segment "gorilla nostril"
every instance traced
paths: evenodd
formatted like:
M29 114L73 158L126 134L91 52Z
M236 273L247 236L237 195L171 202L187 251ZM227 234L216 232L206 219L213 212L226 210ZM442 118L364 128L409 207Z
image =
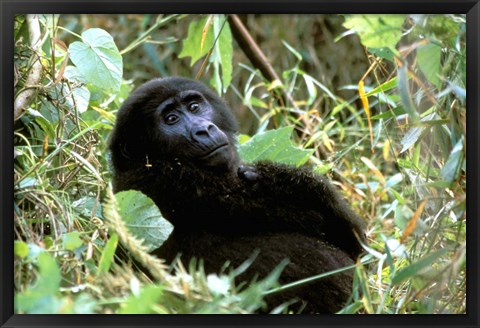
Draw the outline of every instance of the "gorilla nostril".
M210 138L212 135L213 130L214 132L215 126L216 125L210 124L209 124L205 126L199 126L192 129L192 134L195 140L198 136L198 138Z
M193 135L194 139L198 139L199 138L201 139L210 137L210 135L207 129L197 129L197 130L193 132Z

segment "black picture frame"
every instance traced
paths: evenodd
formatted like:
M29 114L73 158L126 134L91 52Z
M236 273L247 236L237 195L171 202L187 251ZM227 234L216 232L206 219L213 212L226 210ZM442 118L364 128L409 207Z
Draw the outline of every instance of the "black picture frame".
M0 5L1 37L1 59L0 74L2 78L0 92L1 105L0 180L1 237L0 248L1 263L0 276L0 327L58 327L62 326L89 327L130 327L219 326L223 327L244 326L320 326L325 327L358 326L386 326L393 327L438 326L447 327L452 326L479 327L479 264L479 214L478 210L479 196L479 132L480 128L479 111L479 88L480 6L477 0L382 0L331 0L327 1L315 0L213 0L137 1L129 0L107 1L90 0L76 1L57 0L45 1L2 0ZM155 13L263 13L267 14L356 13L423 13L434 14L451 13L467 15L467 167L468 174L467 193L468 214L467 245L467 314L452 315L342 316L272 316L259 315L243 316L211 315L207 316L193 315L162 316L152 315L14 315L13 298L13 144L13 19L15 14L40 13L83 14L97 13L102 14Z

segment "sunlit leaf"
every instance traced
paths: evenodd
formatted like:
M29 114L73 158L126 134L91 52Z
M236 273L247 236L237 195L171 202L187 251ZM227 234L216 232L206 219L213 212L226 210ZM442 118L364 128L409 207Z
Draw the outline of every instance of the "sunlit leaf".
M160 301L163 295L163 287L156 285L148 285L144 286L138 295L133 295L128 298L124 306L119 309L117 313L122 314L153 314L158 312L154 310L159 308Z
M62 239L63 247L64 249L72 251L83 245L83 242L80 237L80 233L77 231L73 231L68 233L63 234Z
M28 256L29 250L28 246L25 242L21 241L15 240L14 245L14 252L15 256L17 256L21 258L26 258L24 257Z
M117 234L113 234L109 239L104 248L98 265L98 269L99 271L104 273L108 272L113 261L113 260L118 243L118 236Z
M355 31L359 36L363 45L370 48L389 48L392 52L396 52L395 46L399 41L402 36L402 26L407 15L382 14L382 15L357 15L347 15L343 24L347 28Z
M82 32L82 41L76 41L71 44L68 50L72 61L78 69L81 74L92 84L102 89L115 92L119 90L122 81L123 67L122 57L119 52L111 35L102 29L96 28L92 28Z
M247 162L252 162L264 160L269 160L275 162L299 166L305 163L313 153L313 150L304 150L293 146L290 139L293 131L293 126L292 126L257 134L248 141L239 146L240 157Z
M182 45L182 49L178 57L181 58L187 57L191 57L190 66L192 66L201 58L207 54L210 49L213 45L214 40L213 29L209 28L204 36L204 29L208 22L209 16L205 16L198 20L195 20L191 22L188 29L188 33L187 37L183 40Z
M160 247L173 230L172 224L163 218L158 208L152 200L141 192L133 190L119 192L115 195L119 208L119 212L127 227L132 234L137 237L144 240L144 245L151 251Z
M395 77L387 81L376 87L370 91L366 93L366 97L371 96L376 94L385 92L392 89L396 87L398 82L397 81L397 77Z

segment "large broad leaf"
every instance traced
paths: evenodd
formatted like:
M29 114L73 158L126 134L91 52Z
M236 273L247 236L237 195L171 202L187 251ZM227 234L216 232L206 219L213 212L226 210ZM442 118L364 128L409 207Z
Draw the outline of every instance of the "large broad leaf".
M232 63L233 57L233 51L232 36L230 28L227 22L224 26L223 21L227 18L222 15L216 15L214 20L215 34L220 33L220 35L216 47L217 59L221 65L222 79L222 88L223 92L226 92L227 88L230 84L232 79L232 73L233 67ZM224 28L221 30L222 24Z
M126 225L131 233L138 238L144 240L144 244L150 252L160 247L173 230L172 224L163 218L158 208L152 200L141 192L133 190L119 192L115 195L119 208L119 212Z
M417 61L419 66L421 70L429 81L440 90L442 82L439 76L441 73L441 47L437 45L431 43L417 49Z
M291 126L258 134L246 142L239 146L239 153L241 158L246 162L253 162L263 160L268 160L279 163L299 166L305 163L313 153L313 150L305 150L293 146L290 137L293 131L293 126Z
M119 90L121 84L123 69L123 65L122 58L110 34L103 30L98 28L91 28L82 33L82 41L78 41L74 42L70 45L68 50L72 61L79 70L82 75L92 84L104 90L115 92Z
M402 26L406 17L405 15L372 15L347 15L344 24L343 22L344 27L355 31L359 36L363 45L369 48L387 48L396 54L396 45L399 41L402 35Z

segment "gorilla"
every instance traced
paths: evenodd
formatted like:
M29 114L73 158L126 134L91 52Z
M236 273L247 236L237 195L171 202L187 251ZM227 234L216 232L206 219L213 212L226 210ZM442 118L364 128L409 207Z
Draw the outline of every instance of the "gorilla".
M174 230L166 242L153 253L170 262L181 253L181 259L188 262L190 258L203 259L205 273L219 273L227 261L236 268L258 251L258 255L249 268L237 278L239 283L267 276L283 259L289 260L279 279L281 285L354 264L361 251L360 241L364 241L364 222L353 212L327 179L306 168L299 168L268 162L245 164L240 161L236 148L237 122L227 104L208 87L196 81L178 77L169 77L149 81L138 88L129 96L118 111L116 123L109 140L109 148L113 170L113 186L115 192L132 189L140 191L153 199L164 217L174 225ZM353 271L347 270L283 292L269 295L265 312L293 299L297 300L290 309L302 309L304 313L334 313L340 310L348 300L352 291Z

